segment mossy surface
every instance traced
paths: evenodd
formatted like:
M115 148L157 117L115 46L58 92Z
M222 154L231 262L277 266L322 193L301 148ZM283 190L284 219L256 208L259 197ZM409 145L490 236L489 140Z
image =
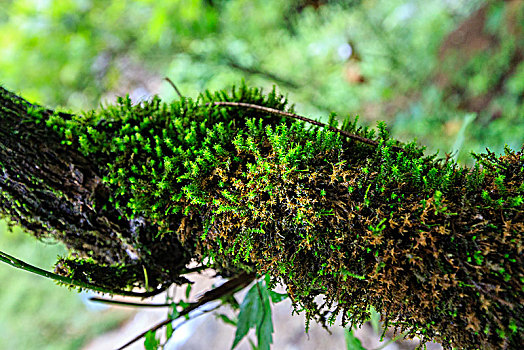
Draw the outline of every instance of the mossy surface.
M39 239L50 237L63 242L71 250L71 256L61 260L56 269L69 277L89 283L95 283L116 291L118 286L125 286L129 289L138 286L154 288L184 281L178 273L189 261L191 255L175 236L165 236L158 238L158 227L145 217L129 218L118 208L107 201L113 195L103 180L106 165L101 166L94 157L87 157L72 145L68 145L68 139L48 125L53 118L71 122L81 119L68 113L56 112L33 105L0 87L0 212L14 224L20 225ZM74 273L74 268L82 271Z
M80 153L96 171L107 196L89 197L93 213L115 213L130 226L118 236L136 253L144 271L164 271L151 274L156 284L175 281L181 270L173 261L159 256L170 251L157 248L168 242L177 242L183 249L184 262L191 258L208 261L223 275L244 270L270 274L274 281L284 282L296 307L321 323L331 324L340 313L344 323L359 324L368 319L370 306L381 312L386 323L409 335L442 342L445 347L476 348L515 347L522 342L523 318L523 294L522 235L524 231L524 154L507 149L505 155L498 157L491 153L477 155L475 168L462 168L451 160L426 155L414 143L404 144L390 138L385 125L379 124L376 131L358 127L356 121L346 120L340 129L379 142L376 146L355 141L336 132L270 113L239 107L215 106L214 101L230 101L254 104L286 111L286 100L273 91L266 96L260 90L243 87L231 92L205 93L196 102L188 99L165 103L156 98L133 106L128 98L121 99L118 104L78 116L61 113L26 113L26 122L53 132L64 149ZM71 247L81 255L63 271L73 272L81 267L86 274L97 269L100 259L86 260L89 255L76 244ZM114 262L122 271L118 276L129 284L144 286L148 278L125 267L136 262L122 259ZM16 218L4 205L17 200L3 194L3 211ZM58 239L70 239L68 231L64 229ZM106 284L112 280L93 277L93 281ZM330 126L339 127L332 115ZM323 301L318 305L318 295L324 295ZM72 240L83 241L82 235Z

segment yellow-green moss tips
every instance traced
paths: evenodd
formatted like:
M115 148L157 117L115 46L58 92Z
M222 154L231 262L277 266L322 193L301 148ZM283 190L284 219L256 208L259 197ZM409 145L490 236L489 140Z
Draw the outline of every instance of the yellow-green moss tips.
M230 92L205 93L195 101L188 99L165 103L156 98L133 106L128 98L119 99L118 104L79 116L46 113L42 118L26 112L27 122L52 131L64 149L79 152L95 170L106 196L94 196L89 202L95 213L111 212L115 222L127 222L128 229L111 231L126 255L101 264L101 249L95 239L83 250L72 244L76 257L59 263L69 275L81 270L91 281L123 287L174 282L183 271L162 247L175 242L180 250L179 261L207 261L223 275L244 271L270 274L273 280L284 282L296 307L323 324L332 324L340 313L343 323L360 324L369 317L370 306L381 313L386 324L410 335L442 342L445 348L483 348L514 347L521 342L523 326L523 289L522 234L524 230L524 153L508 149L499 158L492 153L475 155L476 167L464 169L452 160L426 154L414 143L404 144L389 137L386 125L380 122L376 130L359 127L354 119L345 120L340 129L373 141L366 144L337 131L338 124L332 115L327 129L281 115L237 106L214 105L219 101L242 102L289 112L284 97L243 86ZM4 213L18 219L24 215L4 207L20 199L2 192ZM72 238L66 229L56 238L82 242L83 236ZM105 243L104 238L95 232L90 235ZM320 305L317 296L324 296Z

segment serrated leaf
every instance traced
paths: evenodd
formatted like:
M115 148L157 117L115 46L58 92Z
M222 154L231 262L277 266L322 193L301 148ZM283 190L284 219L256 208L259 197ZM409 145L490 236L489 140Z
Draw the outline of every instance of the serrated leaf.
M352 330L347 328L344 331L346 343L346 349L349 350L366 350L362 345L360 340L354 335Z
M255 283L249 290L240 306L240 309L237 326L235 337L232 347L233 350L238 344L245 336L248 332L250 328L255 328L257 324L259 310L261 306L260 298L257 286L258 283Z
M374 331L377 335L380 335L381 331L380 326L380 313L379 313L372 307L370 307L370 313L371 315L370 320L372 327Z
M273 327L271 313L271 307L269 293L266 286L262 280L252 286L246 295L240 307L235 338L232 347L233 350L246 335L251 328L255 328L257 337L258 344L257 348L261 350L269 350L272 339Z
M148 331L145 336L144 346L146 350L157 350L160 344L160 340L156 338L156 333L152 331Z
M256 333L258 342L258 350L270 350L270 346L272 343L273 324L272 319L271 306L269 292L265 284L261 282L262 283L257 284L261 299L263 308L263 315L261 315L262 319L256 329Z

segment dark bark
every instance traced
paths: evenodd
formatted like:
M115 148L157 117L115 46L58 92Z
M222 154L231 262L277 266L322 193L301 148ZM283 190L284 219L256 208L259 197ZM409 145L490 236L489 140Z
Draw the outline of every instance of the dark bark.
M54 112L32 104L0 87L0 212L13 223L19 225L38 238L50 237L65 244L76 257L91 259L75 263L74 259L65 266L59 263L56 269L66 275L71 263L82 272L82 266L92 274L88 279L111 289L123 288L134 285L144 285L145 273L150 287L164 286L182 280L177 272L183 269L191 256L175 236L166 236L160 239L154 239L157 232L153 224L142 218L130 220L108 202L109 190L100 180L104 175L97 160L85 156L78 150L67 145L52 128L46 126L45 121ZM35 123L32 114L41 114L41 123ZM70 119L75 116L59 112L61 118ZM120 278L113 278L116 272Z
M473 169L462 168L450 160L423 155L423 149L391 139L382 125L377 136L349 121L340 130L333 127L306 129L303 123L294 123L282 97L243 87L238 91L205 95L198 102L183 100L163 105L157 98L134 107L128 99L85 119L69 114L58 114L31 104L1 88L0 93L0 207L3 214L38 237L51 236L65 243L79 258L59 261L58 272L83 276L90 282L118 289L136 286L157 288L181 281L185 265L193 258L201 264L207 256L222 276L244 271L244 276L267 273L276 281L284 281L295 305L305 310L308 317L325 324L342 314L344 323L360 324L368 318L371 305L383 315L386 325L395 325L401 332L463 348L519 348L523 326L523 297L522 234L524 230L524 149L497 157L492 152L477 156L478 165ZM324 296L324 303L318 304L318 296ZM240 277L240 286L249 281ZM71 122L62 129L64 119Z

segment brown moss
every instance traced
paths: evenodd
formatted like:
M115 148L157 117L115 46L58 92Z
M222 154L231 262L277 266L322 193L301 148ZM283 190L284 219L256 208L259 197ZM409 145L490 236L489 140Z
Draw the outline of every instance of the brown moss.
M424 155L422 148L390 139L385 124L378 124L378 131L358 127L355 122L347 120L339 133L333 117L328 128L311 128L276 113L236 106L217 106L218 101L240 102L285 111L286 101L279 95L243 87L228 94L223 91L202 96L199 101L183 100L164 105L158 98L133 107L128 99L83 117L34 110L22 100L2 91L0 157L3 174L0 178L2 213L37 235L50 234L68 244L77 257L60 261L58 268L65 275L84 274L89 282L130 286L164 285L180 281L184 265L191 259L207 264L225 276L241 271L269 274L274 280L284 282L296 307L323 324L332 324L338 314L343 314L343 323L360 324L368 319L370 305L381 313L386 324L426 340L440 340L446 348L519 348L523 326L523 296L522 233L524 229L524 150L510 151L499 157L490 152L476 156L476 168L462 168L451 160ZM57 174L67 187L51 179L48 169L61 169ZM20 114L25 124L17 125ZM96 180L97 186L86 186Z

